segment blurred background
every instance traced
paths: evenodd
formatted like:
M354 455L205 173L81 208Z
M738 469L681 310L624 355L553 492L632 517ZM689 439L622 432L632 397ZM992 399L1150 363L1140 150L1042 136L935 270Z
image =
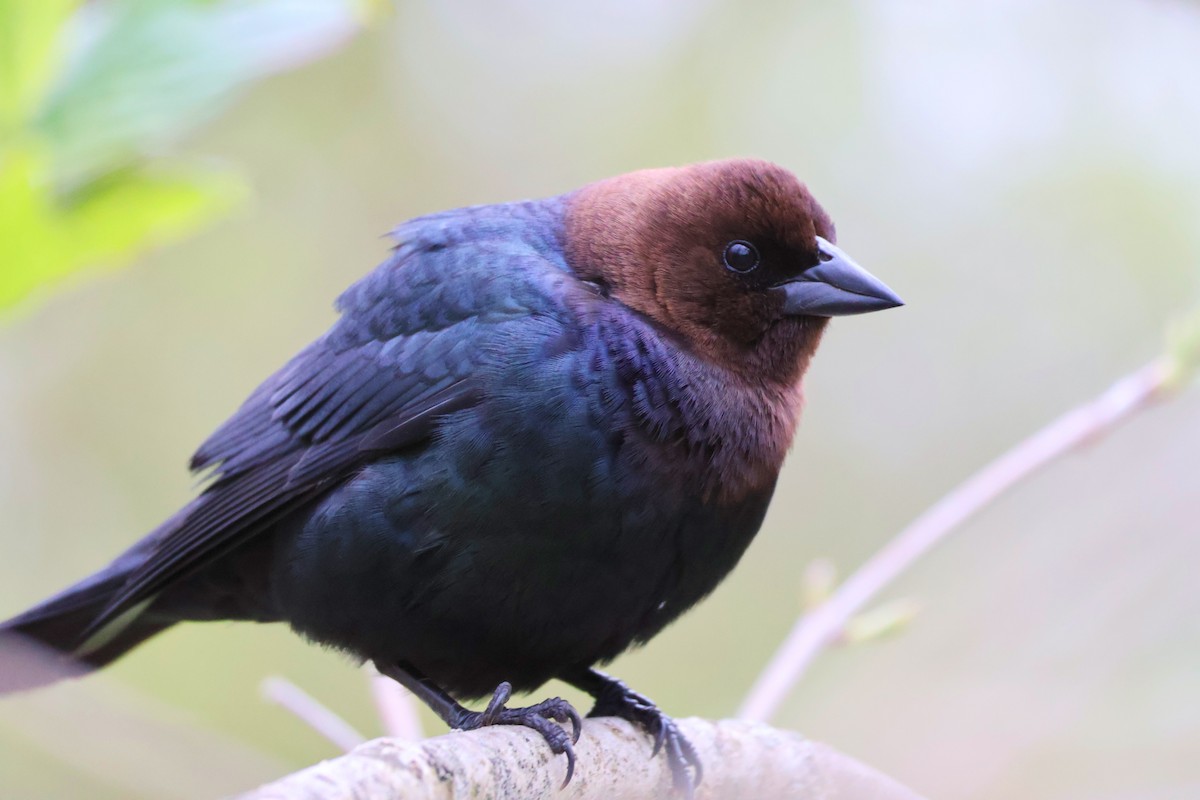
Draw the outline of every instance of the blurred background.
M256 384L333 321L332 298L386 255L388 228L410 216L450 207L552 194L625 170L739 155L767 157L800 174L836 219L842 246L908 300L907 309L834 323L809 376L807 413L765 528L737 571L706 603L612 670L676 715L730 716L801 608L801 573L817 557L850 571L925 507L998 452L1161 352L1167 324L1200 302L1200 6L1186 0L1011 0L826 3L624 0L583 8L550 0L400 0L396 5L335 0L0 1L0 545L0 617L10 616L97 568L193 495L186 457ZM891 636L825 653L773 721L834 745L932 797L1127 800L1200 797L1200 392L1190 392L1139 416L1112 436L1058 463L970 523L887 591L921 606L916 618ZM16 798L211 797L231 793L337 753L322 737L259 695L265 676L285 675L370 737L380 731L363 673L344 657L307 645L282 627L198 623L169 630L103 674L72 685L0 701L0 796Z

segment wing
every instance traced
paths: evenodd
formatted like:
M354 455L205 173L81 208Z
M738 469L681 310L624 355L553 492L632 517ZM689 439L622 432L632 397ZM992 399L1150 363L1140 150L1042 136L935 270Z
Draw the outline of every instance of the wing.
M476 375L494 351L487 346L497 329L555 312L556 303L538 280L547 276L546 286L561 285L562 270L535 250L512 245L494 225L489 229L503 244L481 240L446 248L440 227L432 238L401 244L393 258L338 299L343 315L333 328L260 386L234 415L205 442L191 461L193 470L211 470L214 481L189 508L160 531L152 551L84 635L93 638L174 582L270 527L283 516L315 500L367 462L387 453L420 446L428 441L441 417L480 402L482 389Z

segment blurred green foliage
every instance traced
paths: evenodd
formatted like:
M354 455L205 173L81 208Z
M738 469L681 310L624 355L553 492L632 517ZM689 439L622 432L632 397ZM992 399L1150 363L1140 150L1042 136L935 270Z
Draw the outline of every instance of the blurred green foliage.
M39 287L86 268L120 266L144 248L182 237L232 208L247 192L242 179L231 169L167 156L176 141L220 112L242 87L269 74L298 65L328 51L358 30L369 9L365 0L228 0L119 0L82 5L74 0L0 0L0 243L0 310L19 302Z
M1170 383L1177 387L1182 387L1195 379L1200 370L1200 309L1195 309L1189 314L1175 320L1168 328L1168 355L1170 359L1173 373L1170 377Z

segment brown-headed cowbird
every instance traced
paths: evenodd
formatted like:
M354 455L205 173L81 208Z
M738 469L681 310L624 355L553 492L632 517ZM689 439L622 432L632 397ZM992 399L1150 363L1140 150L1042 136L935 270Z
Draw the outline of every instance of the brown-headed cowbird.
M192 469L209 471L211 482L196 499L98 573L0 626L87 668L105 665L154 634L182 620L286 621L303 636L368 660L415 693L454 728L509 724L531 726L574 765L573 740L555 721L580 726L575 710L558 698L525 708L506 708L508 695L560 677L597 698L592 714L622 716L644 727L667 752L678 783L687 790L699 777L699 763L671 720L646 699L594 668L645 641L710 592L737 562L761 524L797 423L803 375L830 317L891 308L901 300L835 246L832 221L793 174L765 161L731 160L620 175L550 199L461 209L418 218L398 227L393 256L340 296L335 325L264 382L194 455ZM9 667L0 678L0 691L49 682L55 674ZM484 712L468 711L458 700L490 696Z

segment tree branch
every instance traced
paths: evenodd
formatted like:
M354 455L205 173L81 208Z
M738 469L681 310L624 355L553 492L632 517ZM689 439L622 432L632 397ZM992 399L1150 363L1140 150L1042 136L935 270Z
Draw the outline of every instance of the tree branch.
M260 689L263 697L289 711L330 742L344 751L349 751L366 741L362 735L333 711L322 704L298 686L285 678L273 676L263 680Z
M552 755L539 735L525 728L492 727L466 733L457 731L421 742L379 738L345 755L313 766L242 796L241 800L348 800L385 797L400 800L452 800L485 797L501 800L608 800L672 797L670 772L662 753L652 759L650 738L622 720L588 719L577 747L578 761L573 781L560 790L566 759ZM802 798L806 800L920 800L918 795L882 774L822 744L759 724L730 720L716 723L694 718L678 722L697 749L704 767L704 779L697 792L697 800L756 798Z
M379 674L372 666L368 668L372 696L386 736L410 740L419 740L425 738L415 699L411 693L397 682Z
M738 714L741 719L768 721L817 655L837 637L856 613L935 545L1008 490L1058 458L1096 440L1181 385L1195 362L1168 354L1115 382L1100 396L1068 412L991 462L921 514L849 577L827 600L799 618L756 682Z

